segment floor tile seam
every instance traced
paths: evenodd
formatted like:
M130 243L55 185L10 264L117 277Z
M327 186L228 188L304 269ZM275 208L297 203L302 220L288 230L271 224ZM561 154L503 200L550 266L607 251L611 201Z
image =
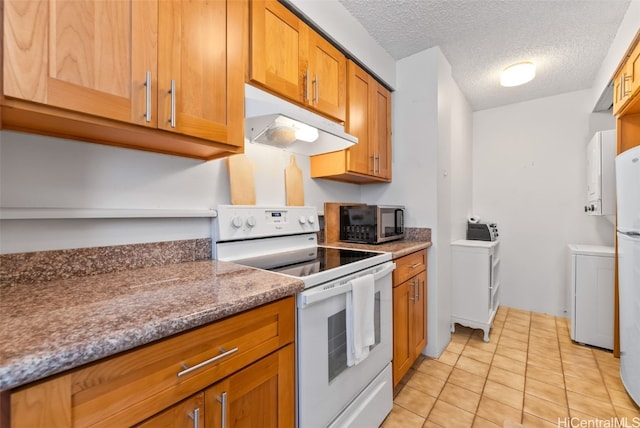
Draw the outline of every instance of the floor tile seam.
M618 413L613 401L612 396L606 383L604 377L602 370L601 370L599 362L593 350L593 349L590 348L593 359L595 360L598 371L601 381L604 385L607 395L609 399L609 403L614 412L615 415L618 416Z
M491 361L489 364L489 369L485 377L481 393L480 394L480 399L478 402L472 423L475 423L475 419L476 419L480 404L485 396L484 392L488 381L489 372L493 366L493 361L495 357L496 353L494 352L492 356ZM518 423L522 423L523 419L524 401L524 390L523 392L522 407L520 410L520 418ZM497 400L493 400L516 410L518 410L512 407L505 403L500 402ZM502 335L498 339L498 344L499 346ZM492 398L487 396L487 398L492 399ZM506 370L510 372L510 370ZM526 372L526 365L525 370ZM526 377L525 380L526 383Z
M479 409L481 403L483 398L486 385L488 381L489 374L496 354L495 349L491 356L491 359L489 363L489 368L486 373L484 377L484 381L480 393L480 397L477 404L474 412L474 416L472 420L472 426L475 424ZM506 325L508 315L509 309L508 309L503 321ZM499 344L502 337L501 333L496 344L496 349ZM504 332L504 324L502 330Z
M530 338L531 340L531 326L528 332L528 336L526 356L524 374L524 381L522 399L522 409L520 423L522 424L524 421L525 399L526 395L527 378L529 354L531 347Z
M416 413L410 409L406 407L401 404L397 403L394 398L394 400L393 404L419 417L423 419L422 423L424 424L424 422L428 419Z
M429 417L431 414L441 396L443 391L449 382L449 378L450 378L452 373L455 366L453 366L452 369L447 376L447 378L444 383L439 392L433 405L429 411L425 419L425 422L429 420ZM464 351L464 348L468 342L470 335L469 335L461 352L458 356L458 360L462 354L462 351ZM474 420L475 418L475 413L474 415ZM456 386L458 385L452 384ZM445 402L447 401L442 400ZM457 359L456 362L457 364ZM446 403L449 404L451 403ZM465 409L460 409L463 410ZM473 420L472 423L473 425Z
M609 399L609 404L613 410L614 415L617 417L618 413L611 397L611 393L609 392L609 388L604 380L604 376L603 376L599 366L598 367L598 374L600 375L600 379L604 385L605 390ZM576 391L571 391L575 394L577 394L600 401L597 397L581 393ZM570 411L571 409L571 405L569 401L568 390L567 392L567 403L569 406ZM591 416L597 417L596 415L592 415L587 412L583 412ZM594 360L596 355L593 355L593 350L591 350ZM578 408L573 410L579 410ZM597 366L597 359L596 364ZM566 385L565 388L566 390Z
M568 395L567 385L565 376L565 364L562 358L562 352L561 350L559 337L557 337L557 339L560 355L560 362L562 373L563 386L565 398L567 412L569 416L571 416L571 412L570 403ZM558 333L558 322L556 319L556 330Z

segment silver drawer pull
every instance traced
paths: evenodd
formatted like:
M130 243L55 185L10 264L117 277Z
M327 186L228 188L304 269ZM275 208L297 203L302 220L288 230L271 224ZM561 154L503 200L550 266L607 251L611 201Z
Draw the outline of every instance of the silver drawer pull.
M422 263L414 263L413 265L409 266L410 269L414 269L422 265Z
M177 377L181 377L204 366L226 357L238 351L238 347L229 350L228 351L222 348L220 350L220 354L216 356L202 362L194 366L190 367L186 364L182 363L183 370L177 373Z

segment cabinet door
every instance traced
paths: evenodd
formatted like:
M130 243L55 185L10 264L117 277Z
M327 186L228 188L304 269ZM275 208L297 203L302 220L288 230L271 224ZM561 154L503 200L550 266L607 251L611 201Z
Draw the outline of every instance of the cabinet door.
M175 405L135 426L137 428L192 428L204 426L204 393L199 393Z
M250 428L254 427L271 428L293 428L295 416L294 399L295 388L294 383L294 345L289 345L268 356L213 386L205 390L206 421L204 426L211 427L219 427Z
M308 58L309 70L311 74L310 79L312 86L312 94L311 105L317 110L341 121L345 121L346 95L346 58L342 53L317 33L309 29Z
M243 131L242 126L244 113L242 63L242 4L236 1L207 1L161 1L159 12L160 32L159 43L158 100L158 126L162 129L218 142L233 144L239 146L243 144Z
M251 54L249 79L254 81L290 99L301 102L309 98L307 90L309 86L303 87L303 74L306 70L306 65L301 56L302 49L306 49L308 30L306 25L280 3L274 0L257 0L251 2L250 8L251 24Z
M154 123L145 121L145 79L148 71L155 77L157 64L157 2L125 0L5 0L4 5L4 52L3 85L6 96L125 122L131 122L154 127Z
M410 344L410 326L412 322L411 303L409 299L413 297L414 292L411 281L407 281L393 288L393 385L396 386L412 365L413 361L411 356L413 351Z
M374 171L376 176L389 180L391 179L391 95L389 91L381 85L375 82L375 92L373 96L374 109L374 114L372 118L371 143L373 153L374 152L375 163Z
M373 169L374 163L373 154L370 153L371 129L369 125L372 114L371 109L372 105L371 98L372 93L370 76L353 62L349 61L347 66L348 72L347 85L348 96L347 115L345 125L345 130L359 139L357 144L348 149L348 167L350 171L369 175L373 174Z
M426 270L412 279L416 292L415 297L412 302L411 330L411 344L413 360L419 356L426 345L427 337L427 320L426 316L427 298L427 289L426 285L427 281Z

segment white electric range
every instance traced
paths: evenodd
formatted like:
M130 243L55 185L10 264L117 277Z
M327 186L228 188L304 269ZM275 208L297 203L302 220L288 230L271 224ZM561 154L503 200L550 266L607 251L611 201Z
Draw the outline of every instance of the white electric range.
M214 258L300 278L305 283L305 289L296 296L296 360L297 426L301 428L379 426L392 408L392 288L391 273L395 267L389 253L339 248L318 245L317 236L319 229L317 213L315 207L241 206L224 205L219 207L214 227ZM351 291L351 280L365 275L372 275L375 283L374 316L375 344L370 347L368 356L356 365L347 360L347 296Z

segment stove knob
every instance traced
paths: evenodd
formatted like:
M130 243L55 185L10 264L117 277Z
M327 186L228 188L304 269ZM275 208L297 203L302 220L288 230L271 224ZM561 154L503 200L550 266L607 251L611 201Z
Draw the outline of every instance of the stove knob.
M234 216L231 223L233 228L235 229L239 229L242 226L243 222L241 217L239 216Z
M313 215L310 215L308 218L308 222L309 224L313 224L315 223L315 219Z
M253 216L249 216L246 221L247 226L250 228L251 228L255 227L256 223L255 217Z
M299 218L299 222L302 226L303 225L305 224L307 220L305 216L300 216Z

